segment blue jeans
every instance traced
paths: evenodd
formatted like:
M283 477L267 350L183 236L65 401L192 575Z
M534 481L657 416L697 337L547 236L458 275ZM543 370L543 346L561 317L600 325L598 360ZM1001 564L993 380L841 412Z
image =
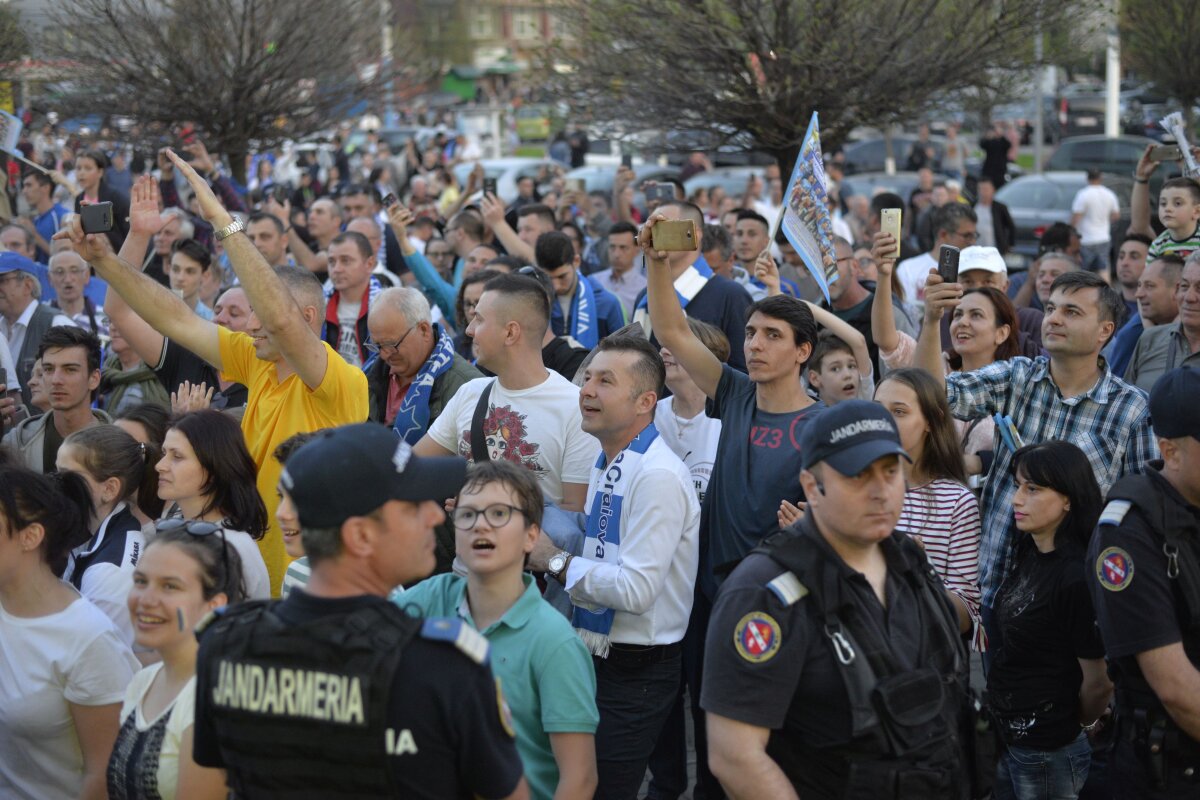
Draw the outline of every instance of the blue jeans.
M1111 257L1111 241L1095 245L1082 245L1080 253L1082 269L1093 272L1102 272L1109 269Z
M1062 749L1048 751L1010 746L1000 760L997 771L994 792L995 800L1075 800L1086 781L1091 759L1091 748L1086 736L1082 731L1077 739Z

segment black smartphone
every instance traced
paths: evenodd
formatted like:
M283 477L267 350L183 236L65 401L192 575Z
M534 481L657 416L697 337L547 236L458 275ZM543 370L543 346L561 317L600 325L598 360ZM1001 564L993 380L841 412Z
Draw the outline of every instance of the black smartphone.
M80 214L82 227L84 232L88 234L106 233L113 229L113 205L111 201L82 206Z
M960 257L961 252L959 248L947 245L943 245L940 252L938 263L938 271L944 283L957 283Z
M632 168L632 154L623 154L621 161L621 166L627 168Z
M675 185L673 183L666 182L655 184L647 188L645 193L648 200L661 200L665 202L670 202L676 199Z
M497 179L493 177L484 177L483 182L483 191L485 195L492 195L498 197L497 188Z
M277 184L272 188L272 196L275 202L281 206L288 201L288 190L286 186Z
M382 202L384 209L389 209L398 202L398 199L394 193L389 193L383 198Z

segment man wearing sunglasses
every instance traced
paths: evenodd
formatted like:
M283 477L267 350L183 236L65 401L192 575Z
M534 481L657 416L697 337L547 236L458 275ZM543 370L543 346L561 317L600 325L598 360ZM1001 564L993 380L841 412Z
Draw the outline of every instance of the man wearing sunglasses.
M501 686L491 675L488 641L458 618L413 619L384 598L397 585L415 583L434 567L434 527L445 519L443 503L464 485L466 470L462 458L416 458L409 445L381 426L369 423L325 430L290 456L279 485L295 507L311 572L308 583L282 601L244 603L220 613L210 625L200 624L193 756L200 765L227 769L228 786L240 797L283 796L297 792L313 797L528 798L528 792Z

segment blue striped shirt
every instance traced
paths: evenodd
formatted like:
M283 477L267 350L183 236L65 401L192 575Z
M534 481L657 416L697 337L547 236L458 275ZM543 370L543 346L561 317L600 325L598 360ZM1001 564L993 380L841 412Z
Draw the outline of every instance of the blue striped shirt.
M1077 445L1088 458L1102 493L1106 493L1115 481L1126 474L1146 472L1148 462L1159 457L1151 425L1146 394L1112 375L1105 363L1102 378L1087 392L1070 398L1063 398L1051 375L1048 358L1042 356L1032 360L1023 356L995 363L973 372L951 374L946 378L949 407L954 417L965 420L1000 413L1011 418L1025 445L1063 439ZM981 495L982 539L979 565L983 605L991 608L996 593L1011 569L1017 534L1011 506L1017 485L1011 473L1012 452L1001 442L998 432L994 444L995 456Z

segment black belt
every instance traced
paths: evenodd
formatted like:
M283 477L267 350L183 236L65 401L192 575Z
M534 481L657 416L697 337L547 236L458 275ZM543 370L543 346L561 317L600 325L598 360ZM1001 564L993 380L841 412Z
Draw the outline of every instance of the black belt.
M609 654L605 661L623 666L642 666L661 662L680 655L682 651L682 641L665 645L642 645L611 643Z

